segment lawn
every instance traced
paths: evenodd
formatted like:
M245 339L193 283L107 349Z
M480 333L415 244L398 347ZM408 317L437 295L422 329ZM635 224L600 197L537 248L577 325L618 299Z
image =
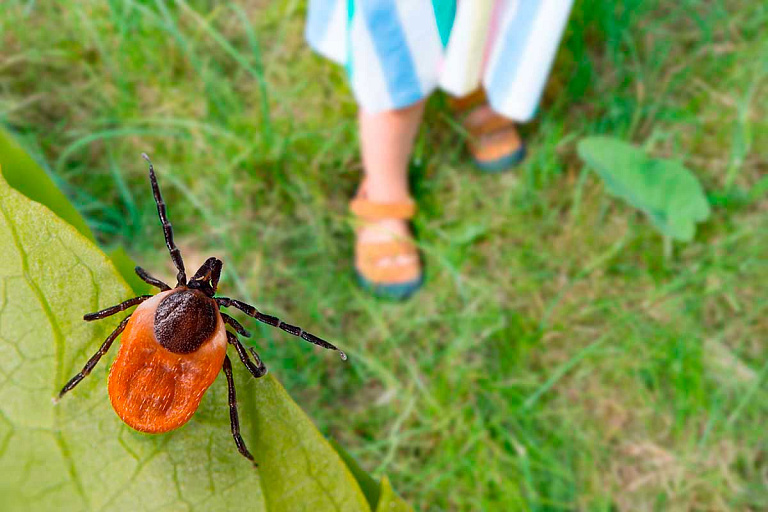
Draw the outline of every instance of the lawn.
M352 233L346 206L360 176L354 104L342 70L312 54L302 39L306 2L144 0L78 1L5 0L0 17L0 120L51 173L107 247L122 244L141 265L169 279L172 274L139 152L150 153L160 174L178 240L191 269L213 254L226 262L222 288L338 344L351 356L348 363L254 324L259 351L272 372L324 432L345 447L374 475L389 474L395 488L418 510L764 510L768 509L768 200L765 195L744 199L768 168L768 8L760 0L576 2L537 120L524 127L530 156L514 173L484 177L469 166L460 134L440 94L432 97L413 163L413 183L420 210L414 223L427 266L427 285L410 302L379 302L356 287L351 267ZM575 149L580 137L600 133L634 142L655 156L681 159L707 189L714 212L690 243L677 243L666 253L663 239L643 215L607 194L601 181L581 164Z

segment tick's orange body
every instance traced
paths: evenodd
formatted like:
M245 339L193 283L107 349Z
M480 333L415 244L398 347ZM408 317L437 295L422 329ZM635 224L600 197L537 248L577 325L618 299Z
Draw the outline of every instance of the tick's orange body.
M254 350L243 346L235 334L225 329L225 323L242 336L251 336L237 320L219 311L220 307L233 307L260 321L326 349L338 350L335 346L297 326L288 324L273 316L261 313L254 307L239 300L215 296L223 264L215 257L208 258L188 281L181 253L174 243L172 230L153 167L150 162L149 176L167 247L178 272L174 289L137 266L135 271L143 281L161 290L159 294L134 297L114 306L84 316L84 320L91 321L106 318L135 306L136 310L120 323L80 371L66 383L59 393L59 398L70 391L88 375L122 332L121 346L109 374L108 391L113 408L124 422L137 431L155 434L171 431L185 424L196 411L205 392L223 370L227 381L231 430L238 451L249 460L254 460L240 434L235 388L231 362L226 353L228 343L233 346L240 360L255 379L266 375L266 368ZM248 352L255 358L255 362L249 357Z
M161 433L176 429L186 423L197 409L204 393L212 384L221 370L226 353L227 339L223 321L218 312L215 333L194 352L187 354L174 353L162 346L155 336L155 314L159 304L165 296L175 291L171 290L156 295L139 306L131 316L122 335L120 349L110 371L108 389L113 408L124 422L138 431L150 433Z

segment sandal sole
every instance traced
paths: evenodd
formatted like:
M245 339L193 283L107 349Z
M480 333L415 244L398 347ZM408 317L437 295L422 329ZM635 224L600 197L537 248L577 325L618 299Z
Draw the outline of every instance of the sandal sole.
M492 174L501 173L510 170L521 163L525 159L526 153L526 146L522 145L520 148L513 152L498 159L489 161L481 161L473 158L473 162L476 168L483 172Z
M356 277L358 282L361 287L376 297L395 300L404 300L413 295L416 291L422 287L424 280L423 275L415 280L402 283L384 284L374 283L365 278L359 271L355 270Z

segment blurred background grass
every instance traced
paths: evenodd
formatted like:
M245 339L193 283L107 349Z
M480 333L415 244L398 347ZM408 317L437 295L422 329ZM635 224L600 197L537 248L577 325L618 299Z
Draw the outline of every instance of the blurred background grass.
M761 1L577 1L537 121L525 127L531 155L517 171L503 176L480 176L468 165L459 134L440 95L431 100L414 161L414 190L421 208L415 223L427 264L428 285L408 303L379 302L357 289L350 268L352 240L345 207L360 177L353 104L342 70L312 54L302 40L306 2L137 0L35 2L4 0L0 18L0 119L47 168L107 246L123 243L140 264L167 278L172 274L139 152L148 151L158 168L177 235L190 269L212 254L226 261L222 289L338 343L351 355L349 364L264 328L254 342L270 368L326 433L337 439L376 475L387 473L400 493L421 510L765 510L768 506L767 418L768 340L768 200L739 200L768 170L768 7ZM605 195L599 179L584 170L574 151L577 139L600 132L639 143L654 155L682 159L702 181L716 209L693 243L676 245L666 258L661 237L637 211Z

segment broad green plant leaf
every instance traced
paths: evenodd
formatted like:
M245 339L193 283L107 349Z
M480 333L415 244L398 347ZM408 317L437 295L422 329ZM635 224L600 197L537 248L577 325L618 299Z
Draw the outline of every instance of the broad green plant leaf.
M578 154L604 181L609 192L641 210L649 217L652 223L663 235L679 241L690 241L695 237L696 223L705 221L710 216L710 207L702 187L696 177L678 161L650 158L641 150L620 140L608 137L596 136L583 139L578 143Z
M4 177L10 186L30 199L48 207L51 211L71 225L84 236L90 240L95 242L95 237L84 219L58 188L45 170L34 161L8 133L0 128L0 166ZM137 295L148 293L148 286L135 275L132 263L124 248L119 247L110 251L110 257L118 270Z
M10 186L30 199L46 206L57 215L74 227L83 235L93 241L94 237L85 221L63 193L58 188L43 168L35 162L11 136L4 130L0 129L0 165L4 178Z
M372 510L378 511L403 512L414 511L399 495L394 492L388 479L385 475L382 479L379 484L359 466L355 460L338 443L331 441L333 447L345 462L357 481L365 495Z
M349 467L273 377L254 379L242 368L235 369L243 433L261 467L256 470L236 451L230 433L225 379L221 375L205 396L198 411L188 424L173 432L155 436L138 433L123 424L111 409L106 389L106 376L117 347L105 356L89 377L56 405L51 402L59 389L84 363L118 322L119 317L86 324L81 315L122 301L133 294L110 260L86 237L47 208L12 189L0 174L0 389L0 511L96 510L363 511L372 510ZM384 478L376 510L411 510L395 495Z
M119 246L108 251L107 255L118 272L135 293L137 295L153 293L152 288L146 283L139 278L135 272L136 265L123 246Z
M331 443L344 461L356 479L369 504L371 509L375 509L379 501L380 493L379 484L359 466L357 462L335 441L331 440Z
M411 507L404 502L393 490L387 477L385 476L382 480L380 490L380 494L377 507L375 512L405 512L412 511Z

